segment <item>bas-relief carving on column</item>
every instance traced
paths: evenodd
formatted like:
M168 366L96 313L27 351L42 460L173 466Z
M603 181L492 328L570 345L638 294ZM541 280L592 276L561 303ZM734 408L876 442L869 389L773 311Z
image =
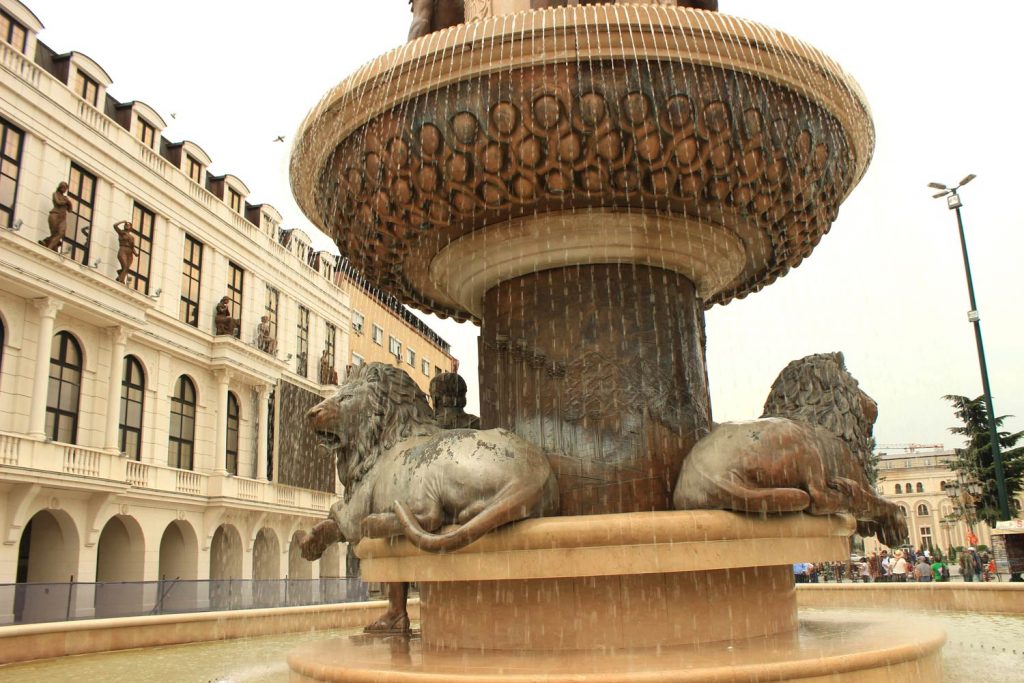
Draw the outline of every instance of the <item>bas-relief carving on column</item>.
M584 270L549 271L541 278L526 278L488 293L488 302L499 310L495 320L485 320L481 338L481 406L484 425L509 428L542 448L558 472L563 501L562 515L670 508L671 489L685 453L711 426L704 362L703 319L691 285L677 275L651 268L595 265ZM623 286L624 296L604 296L600 283L614 280ZM578 317L584 323L578 332L564 322L564 315ZM669 283L661 290L663 276Z

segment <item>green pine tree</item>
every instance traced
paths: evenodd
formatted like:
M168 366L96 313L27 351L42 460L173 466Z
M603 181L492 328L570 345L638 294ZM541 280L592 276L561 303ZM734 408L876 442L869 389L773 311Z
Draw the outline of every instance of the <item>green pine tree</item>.
M947 395L943 397L953 405L954 414L963 424L949 428L952 433L964 437L966 441L965 447L956 449L956 458L951 464L951 469L969 479L975 479L982 484L983 491L976 503L977 518L986 522L993 527L1000 516L994 464L990 441L987 406L983 396L972 399L959 395ZM1013 433L1001 430L1005 419L1012 416L996 417L996 424L1003 464L1007 492L1012 513L1014 509L1013 499L1021 490L1024 477L1024 446L1014 447L1024 436L1024 430Z

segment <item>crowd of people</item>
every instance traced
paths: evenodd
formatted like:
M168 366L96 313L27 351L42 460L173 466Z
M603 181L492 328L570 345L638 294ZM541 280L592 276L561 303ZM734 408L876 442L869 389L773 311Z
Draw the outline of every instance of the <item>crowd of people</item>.
M794 576L797 583L850 582L948 582L951 578L950 563L927 549L921 550L901 549L875 551L869 556L852 557L849 562L797 563L793 565ZM955 563L960 577L967 582L997 580L995 561L988 553L980 553L972 546L960 552Z

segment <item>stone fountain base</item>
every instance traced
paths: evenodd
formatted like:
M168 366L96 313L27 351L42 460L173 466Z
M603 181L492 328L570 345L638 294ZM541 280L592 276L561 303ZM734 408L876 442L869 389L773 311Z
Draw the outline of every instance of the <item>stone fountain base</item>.
M874 622L798 621L792 562L846 559L854 521L848 517L777 516L766 519L718 511L688 511L564 517L530 520L505 528L454 554L424 554L403 541L366 540L358 548L364 575L370 581L417 581L421 592L422 637L341 638L301 647L288 657L293 681L581 681L788 681L891 680L892 674L907 673L911 681L942 673L938 655L944 633Z

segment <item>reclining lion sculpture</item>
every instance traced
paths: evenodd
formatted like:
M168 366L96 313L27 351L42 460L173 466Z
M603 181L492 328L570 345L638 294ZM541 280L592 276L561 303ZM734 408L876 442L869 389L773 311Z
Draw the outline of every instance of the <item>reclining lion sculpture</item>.
M387 537L404 534L415 547L432 552L450 552L468 545L499 526L525 518L555 514L558 509L557 481L547 459L537 448L507 430L440 429L423 394L406 372L383 363L370 363L356 369L332 396L311 409L307 415L314 429L335 453L339 477L346 488L344 499L332 507L327 521L318 524L300 544L305 559L314 561L333 542L357 543L364 537ZM458 524L457 528L438 533L445 524Z
M907 536L906 520L899 508L876 494L867 476L868 458L874 445L872 431L877 415L877 404L859 388L857 381L847 372L842 353L816 354L791 362L775 380L761 419L719 424L696 445L684 461L673 497L676 509L725 509L741 512L772 513L806 511L816 516L844 512L854 515L858 521L858 533L864 536L876 534L885 545L899 545Z

